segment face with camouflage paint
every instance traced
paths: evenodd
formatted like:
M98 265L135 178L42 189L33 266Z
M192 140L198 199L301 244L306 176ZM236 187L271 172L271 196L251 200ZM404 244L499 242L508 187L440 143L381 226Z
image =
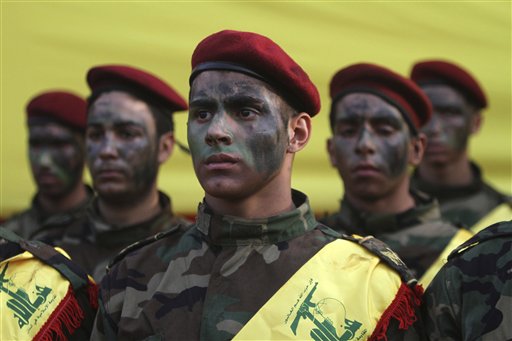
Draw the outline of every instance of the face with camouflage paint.
M118 91L112 91L99 96L89 110L86 136L87 162L93 181L94 187L101 199L118 203L137 200L138 196L147 193L155 184L159 165L158 158L158 143L154 118L147 104L126 93Z
M477 124L478 114L475 113L475 109L469 104L461 93L449 86L445 85L429 85L423 87L423 90L430 100L433 106L433 117L423 129L428 138L428 143L425 153L424 162L438 164L445 164L457 159L466 152L469 136L478 128Z
M63 125L56 123L41 124L29 125L29 156L32 174L37 185L38 191L42 194L50 197L61 198L70 193L82 179L83 170L85 162L84 143L84 139L82 135Z
M240 73L223 71L207 71L200 74L193 82L190 94L190 107L188 121L188 141L191 151L195 172L204 190L211 196L229 199L247 198L267 185L283 170L283 162L288 144L288 105L266 83Z
M353 196L368 199L376 199L384 197L395 190L406 180L411 141L409 129L398 109L376 95L364 93L351 93L338 100L335 106L335 123L333 137L328 140L328 150L331 163L338 171L343 181L346 193Z

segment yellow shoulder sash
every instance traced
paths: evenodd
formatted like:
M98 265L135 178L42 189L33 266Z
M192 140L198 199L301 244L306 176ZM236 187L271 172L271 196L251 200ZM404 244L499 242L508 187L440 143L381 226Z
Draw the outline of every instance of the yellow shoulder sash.
M419 281L424 287L427 287L441 268L447 261L448 257L452 251L456 249L459 245L463 243L474 235L471 231L461 228L452 238L448 244L441 253L435 261L423 275Z
M473 226L471 227L471 231L476 234L483 229L495 223L503 221L507 221L512 219L512 204L509 202L505 202L495 208L485 216Z
M235 337L234 340L264 339L295 340L313 339L318 340L359 340L380 337L384 334L391 318L399 319L402 329L407 329L415 320L414 307L420 303L412 289L402 282L399 275L368 250L354 242L340 239L326 245L294 274L252 318Z

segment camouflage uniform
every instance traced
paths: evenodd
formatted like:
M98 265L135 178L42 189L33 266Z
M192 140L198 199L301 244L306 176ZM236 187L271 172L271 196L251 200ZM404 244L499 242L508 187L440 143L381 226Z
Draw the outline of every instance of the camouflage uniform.
M54 214L46 214L38 203L37 194L33 198L31 207L24 211L15 215L2 224L2 226L14 232L23 238L29 240L39 240L50 245L55 245L56 241L61 239L67 229L71 228L76 224L80 224L83 220L87 206L91 200L94 194L91 187L86 186L87 198L77 206L70 210Z
M101 283L100 296L100 312L97 317L92 337L95 341L101 339L140 340L144 339L213 340L227 340L232 338L293 274L325 245L340 237L336 232L318 223L315 219L305 195L294 190L292 196L297 209L268 219L249 220L213 214L206 204L200 204L196 223L180 238L171 233L166 233L156 237L156 241L132 250L110 270ZM399 333L396 321L392 319L387 336Z
M481 171L479 167L474 163L470 163L474 181L466 186L438 186L427 182L421 179L417 170L413 174L411 178L411 186L438 199L441 209L441 213L444 218L458 225L462 225L466 227L471 227L481 219L493 209L503 203L508 202L512 206L512 197L506 195L499 192L483 181Z
M3 272L9 264L9 259L26 251L30 252L35 258L44 263L44 266L49 266L57 270L64 280L71 282L72 294L75 299L78 306L73 306L73 310L80 309L82 313L80 318L70 316L66 309L65 305L70 303L74 299L68 298L51 315L52 321L48 320L45 326L50 334L48 339L59 340L63 337L72 340L89 340L97 308L97 288L96 284L92 282L84 271L71 261L53 248L39 241L26 241L7 229L0 227L0 259L3 263ZM1 314L8 314L9 309L7 305L0 307ZM2 286L9 281L2 276L0 279ZM9 321L8 317L3 316L2 320L3 324ZM52 328L47 325L63 323L62 325ZM11 322L19 325L13 314ZM39 311L35 310L33 317L35 317ZM30 293L29 288L21 288L25 290ZM55 331L60 328L60 332Z
M323 223L341 233L354 234L365 236L372 235L389 245L392 250L396 252L412 271L416 278L420 278L438 257L460 228L442 220L436 200L421 192L414 191L410 192L416 202L416 206L400 214L376 214L358 211L345 197L342 201L340 211L319 220Z
M425 303L422 309L429 340L512 340L512 220L495 224L483 230L458 248L450 256L448 262L437 275L425 293Z
M81 266L99 282L105 273L105 269L111 259L119 253L124 248L136 242L155 234L169 229L175 225L181 224L186 226L190 223L184 219L174 215L172 211L170 197L159 191L159 199L161 210L159 214L144 222L130 226L126 226L120 227L112 226L105 222L101 216L98 207L98 199L95 197L87 209L87 215L81 224L75 226L71 229L68 229L62 240L57 244L70 254L72 260Z

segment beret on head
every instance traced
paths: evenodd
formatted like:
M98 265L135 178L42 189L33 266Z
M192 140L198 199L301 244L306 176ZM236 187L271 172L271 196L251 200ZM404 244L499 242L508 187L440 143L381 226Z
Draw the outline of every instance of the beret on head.
M91 68L87 74L87 82L93 94L104 91L110 91L115 89L124 90L129 89L145 101L150 101L150 104L160 106L172 112L185 110L188 108L187 103L184 98L180 95L169 85L151 73L133 67L122 65L103 65Z
M390 70L380 66L372 64L361 63L352 65L342 69L334 75L330 83L330 96L332 100L331 121L331 127L333 124L334 107L337 101L345 95L358 92L370 93L380 97L399 109L412 131L415 132L429 120L432 114L432 108L430 102L419 87L410 80Z
M28 103L26 108L28 123L42 120L53 120L77 130L81 131L85 131L87 118L86 114L87 108L86 101L81 97L73 93L65 91L49 91L40 94L32 98Z
M449 62L438 60L431 60L416 63L413 67L411 73L411 79L419 85L436 84L445 84L453 87L462 93L466 98L480 109L487 108L487 101L485 93L475 78L468 72L459 66Z
M320 111L320 97L317 89L306 73L284 50L269 38L255 33L229 30L224 30L207 37L198 44L192 56L192 72L190 78L190 85L199 73L209 70L223 70L240 72L264 81L269 84L296 110L307 113L312 117Z

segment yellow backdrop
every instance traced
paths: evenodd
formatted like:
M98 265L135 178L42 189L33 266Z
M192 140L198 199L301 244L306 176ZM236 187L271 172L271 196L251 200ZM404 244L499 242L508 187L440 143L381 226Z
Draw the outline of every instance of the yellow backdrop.
M182 95L187 96L191 54L198 42L207 35L225 28L258 32L272 38L302 65L316 84L322 97L322 111L314 120L313 138L306 149L297 156L294 169L293 186L308 193L317 213L337 208L343 189L337 174L329 165L325 150L325 141L329 133L327 115L329 106L328 85L330 78L338 69L352 63L366 61L385 65L405 75L415 61L428 58L442 58L458 61L474 73L487 91L490 101L482 131L471 141L471 155L484 166L486 178L503 191L511 193L511 1L436 2L292 1L204 1L200 2L160 1L143 2L99 1L9 1L1 0L1 101L0 216L6 216L29 205L34 189L28 166L24 107L28 99L36 93L51 88L67 88L87 96L85 73L93 64L126 63L152 71L171 83ZM174 154L160 171L159 187L172 196L175 210L182 213L194 213L203 193L192 170L190 157L176 149ZM186 113L181 113L176 118L178 139L186 144Z

